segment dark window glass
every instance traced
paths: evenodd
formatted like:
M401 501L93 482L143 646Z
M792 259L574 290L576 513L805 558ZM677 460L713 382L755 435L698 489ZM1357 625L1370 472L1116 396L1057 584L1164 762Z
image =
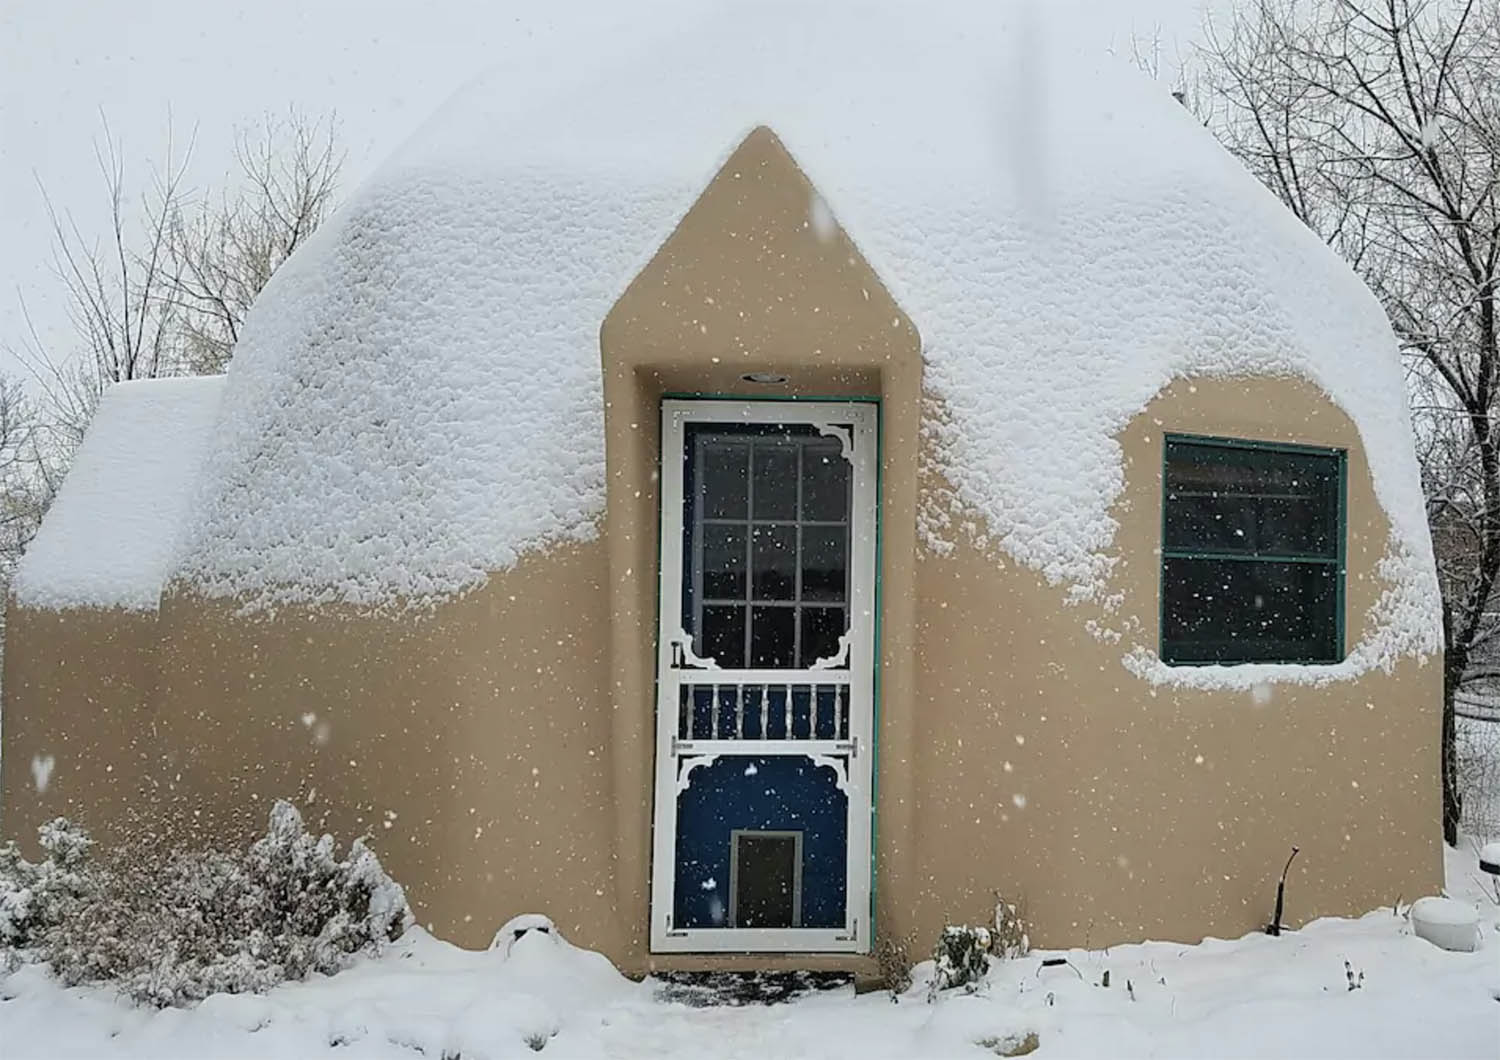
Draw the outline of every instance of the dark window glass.
M1175 440L1168 442L1166 493L1165 545L1170 549L1229 551L1265 555L1293 555L1337 559L1339 461L1336 455L1313 455L1273 450L1221 447Z
M743 525L705 524L702 529L703 541L703 592L706 599L730 599L741 600L745 598L746 532Z
M802 448L803 474L802 519L810 521L843 521L847 519L849 507L850 475L850 463L843 457L840 445L834 439L825 443L809 443Z
M713 658L721 668L735 668L744 666L745 640L745 620L746 608L742 606L713 605L703 607L703 628L700 647L696 651L701 658Z
M742 442L716 441L704 445L702 455L702 469L699 478L699 487L703 500L703 515L707 518L745 519L747 515L747 493L749 458L749 445Z
M753 623L750 667L755 668L789 668L794 666L797 608L788 606L762 606L753 608Z
M701 657L717 659L721 667L802 668L834 653L848 620L852 470L839 441L805 425L773 426L728 424L689 425L689 448L685 458L683 618Z
M820 659L837 656L839 641L847 628L842 608L809 607L801 609L801 666L810 667Z
M1341 658L1343 453L1335 451L1272 447L1173 437L1167 439L1164 490L1162 593L1162 656L1169 663L1332 662Z
M802 530L802 600L842 602L846 593L848 532L845 526L805 526Z
M1223 559L1166 559L1163 570L1163 640L1173 648L1170 662L1335 660L1337 656L1337 570L1332 564L1251 562Z
M797 450L795 446L761 443L754 448L754 518L758 520L767 519L780 519L793 520L797 518Z
M752 532L753 566L752 584L755 600L794 600L796 595L796 577L797 555L796 551L797 529L794 525L755 525Z

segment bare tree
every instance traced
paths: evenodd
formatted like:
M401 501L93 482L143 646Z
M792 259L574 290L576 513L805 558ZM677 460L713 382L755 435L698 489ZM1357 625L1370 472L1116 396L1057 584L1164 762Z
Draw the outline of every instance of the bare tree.
M234 189L213 198L191 196L184 181L191 150L178 157L170 144L141 201L131 202L121 148L106 126L95 153L109 204L109 229L104 239L88 239L71 213L57 209L43 187L42 196L53 233L53 270L61 286L70 326L63 343L41 336L23 307L30 331L16 352L43 392L47 426L56 436L63 463L86 429L102 391L113 382L173 375L214 373L226 367L248 310L275 270L306 240L331 211L344 156L337 146L335 120L311 121L294 111L237 134L235 156L239 173Z
M53 235L53 272L61 289L69 328L41 333L22 300L27 332L18 345L7 347L29 370L40 400L31 403L7 381L0 378L0 577L30 538L52 498L107 386L124 381L224 370L248 310L272 274L329 214L343 161L333 118L314 123L293 112L237 135L238 186L217 198L193 198L184 185L190 150L178 157L171 142L143 197L132 199L120 146L106 125L94 149L109 208L107 230L103 238L89 238L70 212L56 208L44 187L41 192Z
M35 406L18 381L0 376L0 602L5 597L19 559L40 526L41 519L55 494L57 481L46 453ZM5 609L0 605L0 641L4 641Z
M17 561L39 526L41 517L55 491L55 480L40 471L42 460L39 450L38 423L35 407L15 380L0 377L0 583L7 583Z
M1308 225L1356 267L1383 302L1408 359L1431 523L1438 552L1446 637L1442 745L1443 829L1448 843L1456 843L1461 800L1456 781L1454 699L1463 683L1480 675L1475 665L1500 632L1500 619L1491 604L1500 563L1500 436L1495 412L1500 366L1496 312L1500 281L1500 6L1490 0L1252 0L1224 25L1208 24L1199 86L1208 88L1206 120L1223 141Z
M86 238L71 213L58 211L43 186L41 193L53 234L53 270L62 288L71 334L62 347L43 340L22 303L29 330L16 354L29 369L45 398L48 426L55 434L64 460L81 439L104 388L115 382L177 374L182 366L177 333L178 313L170 294L174 284L169 219L177 209L187 157L177 158L169 139L166 156L142 208L132 216L121 153L106 124L102 143L95 142L95 155L109 204L109 228L104 240Z
M170 251L173 264L172 300L188 366L194 373L217 373L227 365L249 308L276 269L314 232L331 210L345 156L337 147L335 119L313 122L293 110L281 118L266 117L258 128L238 134L235 154L240 171L240 186L214 202L180 206L170 221Z

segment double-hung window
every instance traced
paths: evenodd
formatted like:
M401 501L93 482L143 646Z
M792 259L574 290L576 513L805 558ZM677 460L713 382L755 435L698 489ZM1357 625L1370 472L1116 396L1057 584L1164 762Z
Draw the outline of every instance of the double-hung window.
M1161 599L1161 654L1168 664L1226 664L1251 662L1328 663L1343 659L1345 453L1341 450L1168 434L1165 440Z

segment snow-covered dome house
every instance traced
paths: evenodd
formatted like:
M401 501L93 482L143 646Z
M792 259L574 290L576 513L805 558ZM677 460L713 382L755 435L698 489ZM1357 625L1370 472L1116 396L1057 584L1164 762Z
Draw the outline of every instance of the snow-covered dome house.
M280 271L260 299L226 378L130 384L112 390L14 584L4 674L3 831L22 838L59 813L116 836L140 826L189 842L261 826L270 799L291 797L328 830L369 832L426 924L476 946L512 913L539 910L625 967L857 965L880 936L932 938L945 920L984 921L999 894L1023 902L1038 944L1235 935L1265 923L1281 861L1298 844L1287 919L1357 912L1438 886L1439 607L1397 346L1374 297L1157 86L1110 61L1068 55L1041 15L977 3L860 9L764 4L591 27L538 26L506 43L504 70L461 93Z

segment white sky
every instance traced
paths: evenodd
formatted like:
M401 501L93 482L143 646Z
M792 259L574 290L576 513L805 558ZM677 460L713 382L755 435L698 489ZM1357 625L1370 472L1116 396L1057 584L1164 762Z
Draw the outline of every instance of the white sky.
M138 186L164 154L169 128L180 142L195 136L190 184L212 190L232 167L233 131L294 105L313 116L337 112L347 156L344 191L366 175L458 87L502 59L519 31L518 5L508 0L0 0L0 373L21 371L7 352L23 338L22 296L44 339L66 341L65 316L50 269L50 233L38 183L88 236L103 235L106 205L93 152L106 117ZM1167 59L1196 36L1204 6L1221 9L1228 0L1072 0L1087 9L1077 31L1088 41L1127 50L1132 36L1160 35Z

